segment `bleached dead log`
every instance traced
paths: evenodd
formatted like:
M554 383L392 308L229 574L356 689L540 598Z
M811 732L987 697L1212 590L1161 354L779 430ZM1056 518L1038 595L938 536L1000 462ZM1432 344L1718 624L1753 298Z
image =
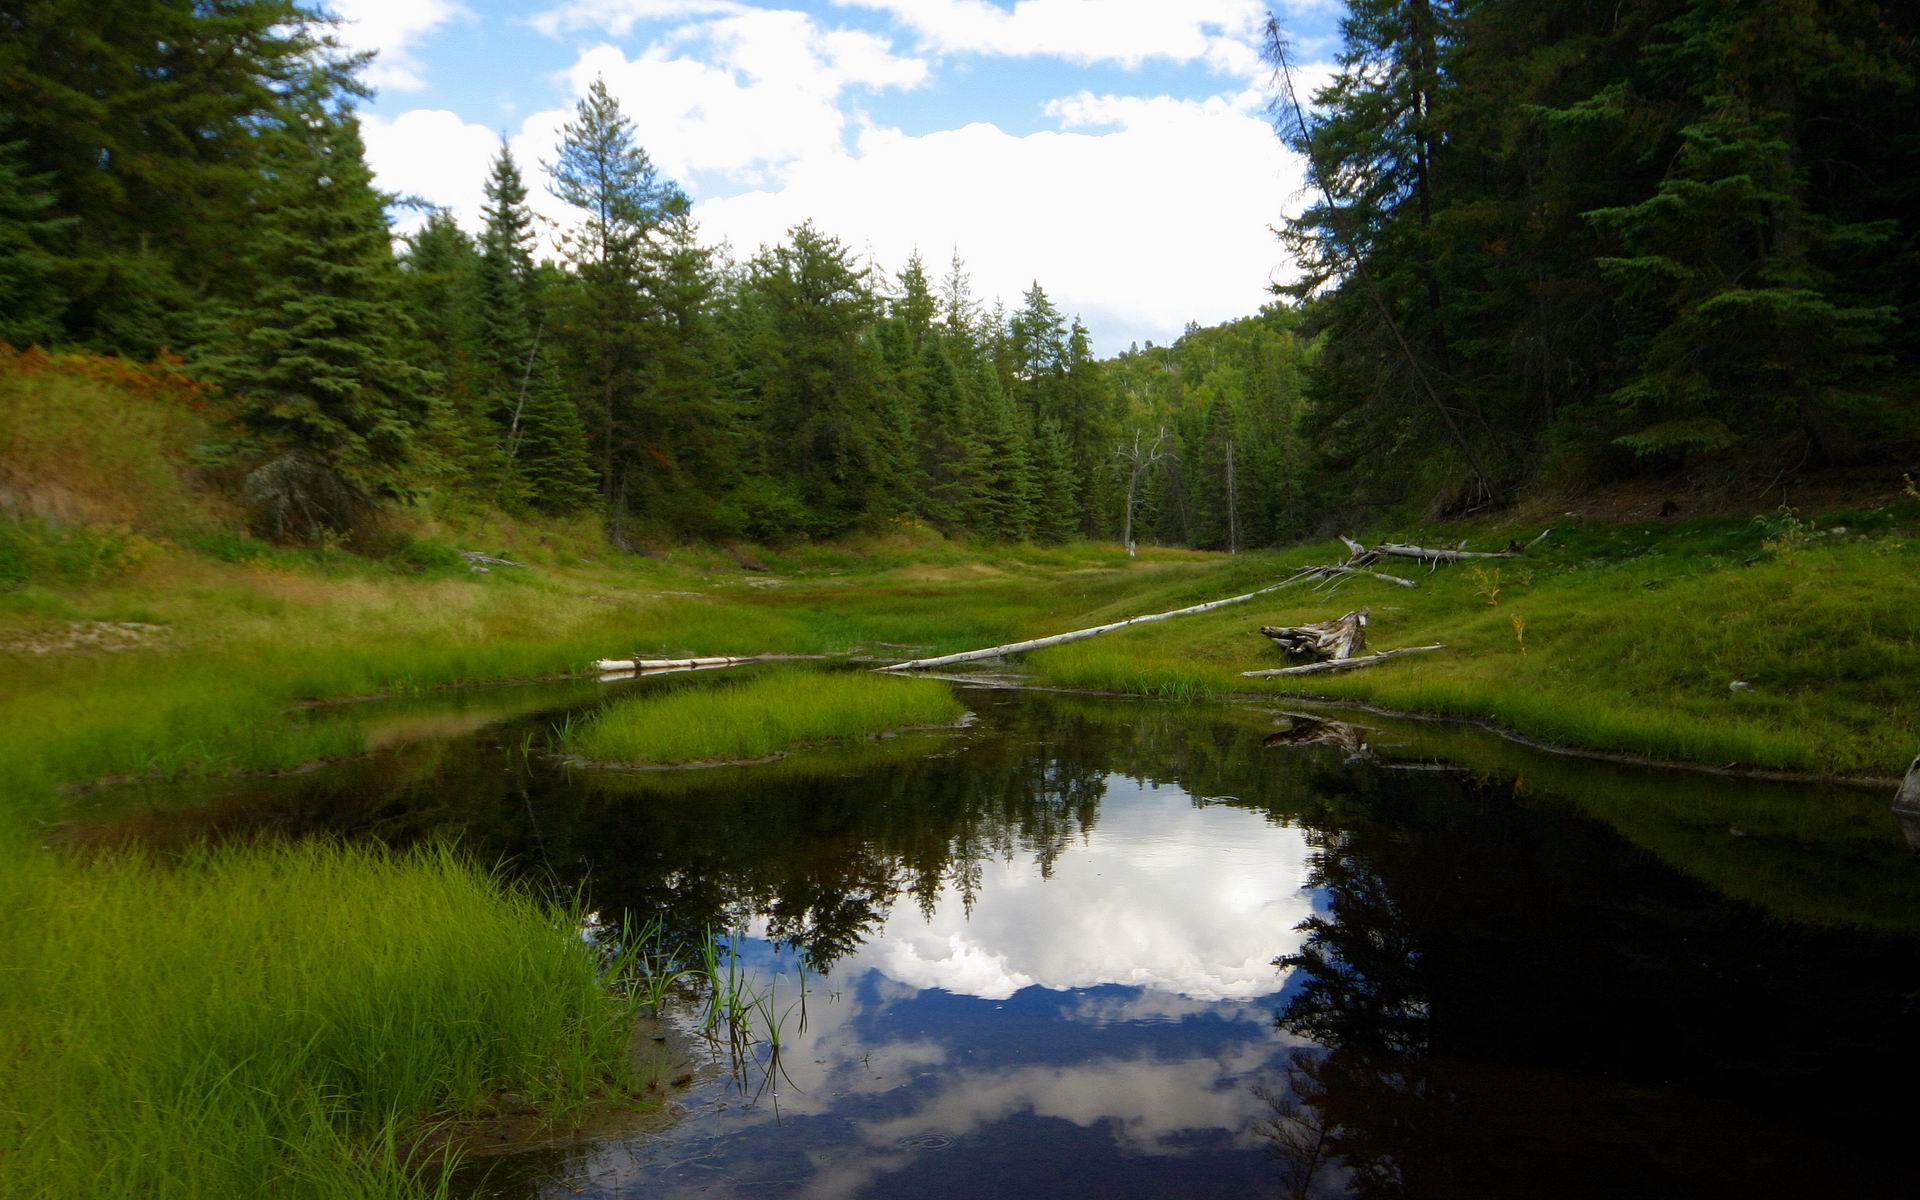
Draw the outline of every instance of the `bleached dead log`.
M1522 549L1517 542L1500 551L1490 552L1476 552L1459 549L1436 549L1407 544L1383 543L1372 550L1381 556L1410 558L1434 564L1473 560L1516 558Z
M1515 539L1503 550L1475 552L1464 549L1464 543L1458 548L1432 548L1409 544L1385 542L1370 548L1342 534L1340 539L1350 552L1347 568L1365 567L1384 557L1411 558L1428 563L1430 567L1458 561L1514 558L1537 545L1553 531L1550 527L1523 545Z
M499 566L523 568L524 564L503 558L472 551L462 551L458 553L470 563L478 565Z
M596 670L603 672L625 672L734 665L758 660L754 657L717 657L673 659L652 659L598 660L593 664Z
M942 656L915 660L874 668L882 673L930 668L1003 656L1079 640L1135 625L1204 612L1249 600L1294 584L1310 576L1297 572L1285 580L1245 594L1165 612L1133 617L1103 625L1035 639Z
M1376 665L1397 657L1441 649L1441 644L1392 649L1365 656L1320 662L1284 668L1247 671L1241 673L1243 677L1262 677L1293 676L1354 669Z
M1260 633L1274 641L1289 655L1320 660L1339 660L1353 657L1356 651L1364 649L1366 632L1370 609L1363 608L1348 613L1334 620L1289 627L1261 626Z

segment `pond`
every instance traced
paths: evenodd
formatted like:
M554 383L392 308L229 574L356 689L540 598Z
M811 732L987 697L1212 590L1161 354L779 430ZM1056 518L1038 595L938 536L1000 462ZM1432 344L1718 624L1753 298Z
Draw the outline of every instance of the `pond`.
M708 1054L672 1087L676 1118L624 1133L473 1162L460 1184L473 1197L878 1196L1776 1196L1905 1194L1920 1005L1920 868L1879 794L1593 762L1528 751L1467 728L1291 705L1173 705L963 686L972 724L749 768L647 773L571 769L539 752L544 731L623 689L708 686L686 677L594 688L570 685L316 711L308 719L366 721L385 748L369 759L286 778L77 797L63 837L175 843L260 836L349 835L406 844L446 835L532 881L695 940L709 930L739 930L738 960L771 995L782 1044ZM668 1013L675 1044L686 1041L692 1015Z

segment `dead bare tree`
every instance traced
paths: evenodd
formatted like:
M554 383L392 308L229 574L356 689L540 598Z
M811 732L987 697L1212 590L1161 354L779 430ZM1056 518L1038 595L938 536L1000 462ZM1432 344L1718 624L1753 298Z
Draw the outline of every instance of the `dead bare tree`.
M1167 448L1168 432L1163 425L1155 433L1151 443L1143 446L1144 432L1138 428L1134 430L1131 444L1123 443L1116 450L1117 463L1127 471L1123 544L1130 557L1136 553L1133 532L1134 513L1139 481L1145 472L1167 460L1172 452Z
M1235 473L1234 447L1232 440L1228 439L1226 446L1226 480L1228 500L1229 535L1229 555L1237 555L1238 542L1237 497Z

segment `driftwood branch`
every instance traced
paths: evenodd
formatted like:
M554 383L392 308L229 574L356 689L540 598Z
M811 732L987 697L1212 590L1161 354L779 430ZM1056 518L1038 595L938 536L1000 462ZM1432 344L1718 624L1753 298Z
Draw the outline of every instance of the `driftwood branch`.
M1294 584L1310 576L1297 572L1285 580L1245 594L1160 613L1132 617L1107 624L1050 636L948 655L915 660L874 668L881 673L923 669L998 657L1075 641L1135 625L1204 612L1249 600Z
M524 564L503 558L472 551L459 551L461 557L470 562L477 565L500 566L522 568Z
M1248 671L1242 672L1242 676L1250 678L1305 675L1374 666L1400 656L1442 649L1442 644L1398 648L1360 657L1333 660L1283 668Z

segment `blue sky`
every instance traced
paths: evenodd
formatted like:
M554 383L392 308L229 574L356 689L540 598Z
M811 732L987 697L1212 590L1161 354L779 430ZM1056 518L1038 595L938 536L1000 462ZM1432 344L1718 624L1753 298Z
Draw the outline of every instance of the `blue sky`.
M893 270L917 247L939 274L957 249L982 297L1013 301L1036 278L1066 311L1083 314L1103 353L1252 311L1287 268L1267 227L1300 202L1300 166L1272 134L1266 116L1268 72L1258 54L1267 7L1256 0L849 0L787 4L708 0L330 0L348 44L378 52L367 77L379 90L365 110L369 156L384 186L444 205L473 228L487 159L505 135L536 188L536 207L556 231L574 218L538 186L560 124L593 77L604 77L632 118L649 153L693 195L704 238L743 256L807 218ZM1286 0L1277 13L1307 63L1329 57L1338 16L1334 0Z

